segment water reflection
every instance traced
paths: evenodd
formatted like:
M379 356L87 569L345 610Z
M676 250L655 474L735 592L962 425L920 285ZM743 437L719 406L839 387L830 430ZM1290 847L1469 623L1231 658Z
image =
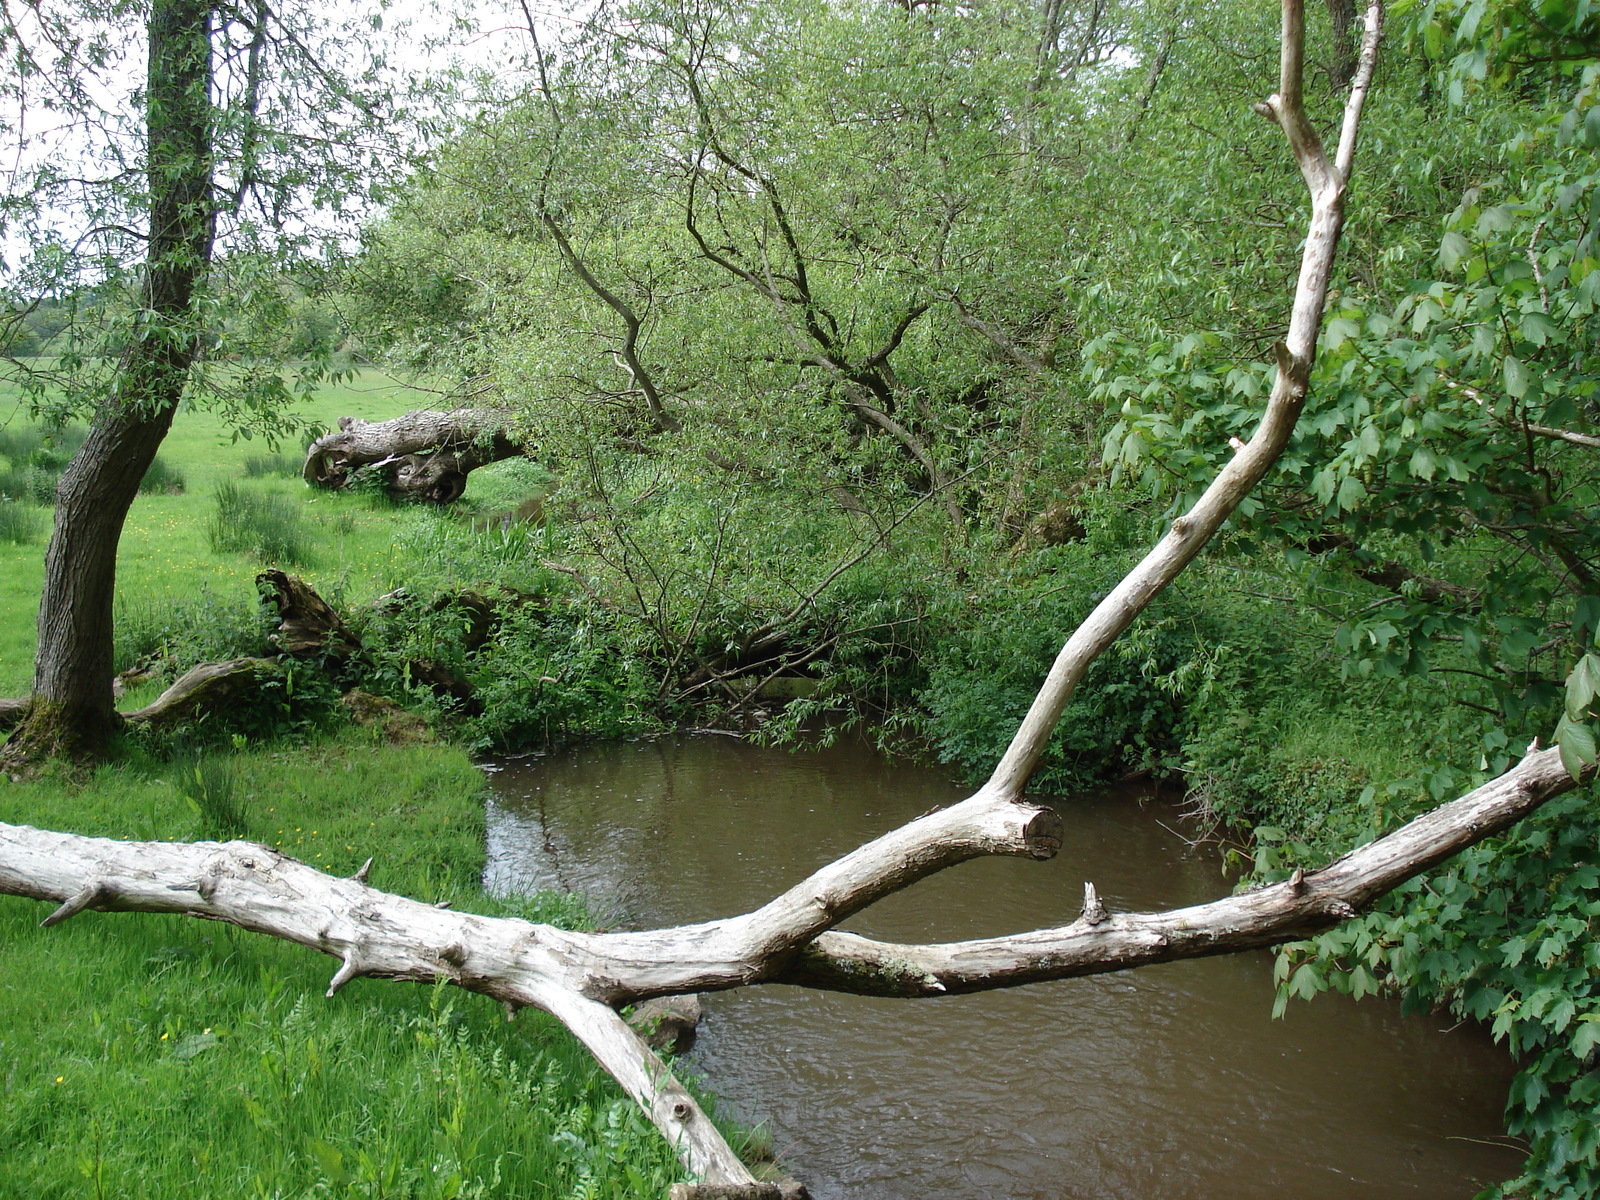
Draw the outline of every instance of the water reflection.
M1394 1005L1323 998L1272 1022L1271 955L1261 953L1151 967L1128 973L934 1001L894 1002L767 986L708 998L706 1023L688 1063L740 1118L768 1121L779 1156L823 1200L1030 1198L1229 1200L1288 1195L1300 1198L1466 1197L1516 1169L1520 1156L1497 1141L1510 1064L1477 1030L1442 1031L1443 1020L1401 1019ZM857 746L793 756L718 737L678 737L648 742L581 747L554 757L503 763L493 776L487 883L492 890L556 887L589 892L629 925L695 921L747 910L862 841L962 794L935 772L889 763ZM877 904L847 927L896 940L952 940L1065 923L1076 917L1086 877L1114 910L1188 905L1227 893L1213 858L1184 844L1170 810L1131 793L1060 800L1068 844L1052 863L996 859L965 864Z

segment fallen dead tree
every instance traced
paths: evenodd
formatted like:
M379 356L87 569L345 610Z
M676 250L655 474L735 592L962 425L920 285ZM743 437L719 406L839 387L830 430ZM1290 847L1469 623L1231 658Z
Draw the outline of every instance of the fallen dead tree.
M517 1009L534 1005L563 1021L635 1100L702 1183L674 1188L674 1196L780 1196L798 1193L756 1181L667 1068L618 1013L635 1000L775 982L892 997L946 996L1264 947L1307 936L1350 917L1400 883L1511 825L1576 785L1556 750L1535 751L1503 775L1319 870L1298 872L1285 882L1198 906L1156 913L1109 913L1088 882L1082 915L1068 926L948 945L893 945L841 932L836 927L878 900L952 865L990 854L1048 859L1060 848L1064 826L1056 812L1025 799L1023 788L1087 668L1199 552L1279 459L1303 405L1339 234L1361 109L1372 76L1382 13L1378 0L1367 11L1363 44L1336 153L1329 159L1301 103L1304 0L1284 0L1280 90L1258 108L1284 131L1311 195L1312 213L1287 335L1277 349L1278 373L1261 424L1206 491L1068 639L993 776L975 795L895 829L829 864L753 912L699 924L643 931L584 934L521 921L445 911L369 886L369 863L351 879L336 879L267 847L246 843L129 843L0 825L0 891L57 903L47 926L89 910L187 913L302 944L338 959L328 994L358 977L453 983Z
M1302 938L1338 923L1405 880L1530 814L1546 801L1576 786L1554 749L1534 752L1506 774L1316 871L1298 872L1289 881L1205 904L1157 913L1109 913L1088 883L1083 914L1069 926L947 945L893 945L831 930L879 898L955 863L991 853L1047 858L1059 844L1061 825L1055 814L991 789L904 826L825 867L755 912L707 923L637 932L577 933L519 920L453 912L370 887L369 864L350 879L334 878L270 848L246 842L212 843L122 842L0 824L0 891L57 903L44 923L51 926L86 911L182 913L230 923L318 950L339 960L328 995L358 977L453 983L516 1008L536 1006L560 1018L611 1072L681 1154L688 1168L707 1182L754 1184L750 1174L668 1069L616 1011L626 1004L659 996L777 983L893 997L944 996L1126 969L1150 963L1230 953Z
M480 466L525 454L528 448L509 431L510 413L490 409L466 408L445 411L414 411L386 421L372 422L350 416L339 418L338 430L319 437L308 447L302 473L307 484L332 490L347 487L362 473L382 472L387 491L398 498L412 498L438 504L452 503L464 493L469 473Z

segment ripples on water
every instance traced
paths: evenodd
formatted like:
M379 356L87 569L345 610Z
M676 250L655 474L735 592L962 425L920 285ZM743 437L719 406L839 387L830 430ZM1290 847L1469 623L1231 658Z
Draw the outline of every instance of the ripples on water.
M1521 1156L1502 1144L1500 1115L1512 1067L1477 1029L1442 1030L1443 1019L1402 1018L1393 1004L1322 997L1272 1022L1271 955L1262 953L1153 966L1138 971L933 1001L890 1001L764 986L708 997L706 1021L688 1064L740 1119L767 1121L778 1157L823 1200L1075 1200L1464 1199L1517 1169ZM961 793L935 772L888 762L858 746L792 755L721 737L687 737L594 746L493 768L486 885L500 891L549 887L588 892L633 926L697 921L749 910L837 855ZM1184 906L1228 893L1213 856L1185 845L1169 807L1128 792L1055 800L1068 825L1065 849L1052 863L996 858L962 865L881 902L847 924L863 934L905 941L965 939L1071 922L1088 878L1113 910Z

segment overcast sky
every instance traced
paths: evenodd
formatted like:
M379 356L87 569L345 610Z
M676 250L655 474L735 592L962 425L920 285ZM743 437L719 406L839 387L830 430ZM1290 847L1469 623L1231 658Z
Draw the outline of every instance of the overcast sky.
M521 74L530 60L532 43L526 31L527 19L520 0L396 0L382 10L382 30L373 36L395 71L427 78L458 66L491 70L498 74ZM104 163L96 164L92 157L106 140L105 128L70 122L34 97L24 106L10 90L0 90L0 190L15 191L38 163L75 166L73 173L100 179L109 173ZM89 83L95 104L134 131L130 100L143 84L145 48L136 29L106 71ZM567 6L558 0L528 0L527 10L539 27L541 43L550 48L571 24ZM16 228L9 228L0 239L0 283L14 282L16 269L28 258L32 245ZM68 203L45 215L45 223L67 238L77 238L90 223ZM321 10L337 23L340 16L361 21L378 11L377 6L339 0ZM19 18L29 20L30 6L18 6ZM136 133L124 137L132 154Z

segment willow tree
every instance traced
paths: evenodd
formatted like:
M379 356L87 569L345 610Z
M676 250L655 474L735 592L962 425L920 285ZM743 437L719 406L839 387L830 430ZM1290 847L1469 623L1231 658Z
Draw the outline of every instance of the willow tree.
M241 8L205 0L153 0L132 25L126 8L38 5L0 13L0 46L19 69L2 86L21 148L0 211L4 231L31 248L3 280L12 313L49 296L79 305L80 318L62 339L67 352L43 363L9 360L36 413L58 419L89 416L90 432L60 481L40 605L35 675L30 708L3 752L11 764L47 755L97 757L121 724L113 703L113 599L118 541L140 483L185 399L211 404L239 429L283 433L285 405L327 366L314 361L292 387L262 348L261 332L284 305L280 274L288 262L326 242L332 226L317 226L312 196L325 206L358 206L387 153L380 131L406 124L374 88L380 57L347 72L352 46L315 17L260 2ZM35 136L33 108L51 112ZM130 64L143 42L143 71Z

